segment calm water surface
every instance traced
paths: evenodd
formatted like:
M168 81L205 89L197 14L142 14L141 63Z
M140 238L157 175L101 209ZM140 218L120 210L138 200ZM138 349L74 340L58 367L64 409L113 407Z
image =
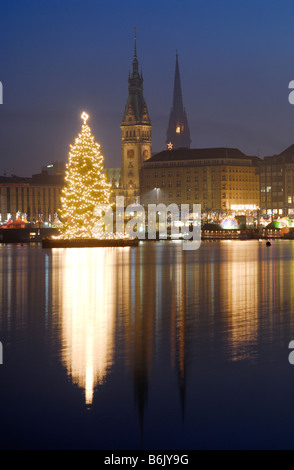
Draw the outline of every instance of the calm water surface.
M0 367L0 448L46 449L67 448L116 450L127 449L294 448L294 367L288 363L288 344L294 337L294 241L275 241L269 249L263 241L204 242L198 251L183 251L180 242L143 243L137 248L58 249L44 250L39 246L0 245L0 340L3 345L3 363Z

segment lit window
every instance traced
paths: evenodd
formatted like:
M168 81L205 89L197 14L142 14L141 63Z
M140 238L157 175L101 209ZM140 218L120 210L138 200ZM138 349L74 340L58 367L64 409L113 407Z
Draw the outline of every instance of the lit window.
M180 134L181 130L180 126L177 126L176 129L176 133L179 134Z

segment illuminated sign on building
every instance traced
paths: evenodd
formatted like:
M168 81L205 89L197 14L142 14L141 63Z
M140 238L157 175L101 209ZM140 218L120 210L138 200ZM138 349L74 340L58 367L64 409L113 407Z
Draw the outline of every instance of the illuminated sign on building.
M235 211L250 210L258 210L259 208L255 205L231 205L231 210Z

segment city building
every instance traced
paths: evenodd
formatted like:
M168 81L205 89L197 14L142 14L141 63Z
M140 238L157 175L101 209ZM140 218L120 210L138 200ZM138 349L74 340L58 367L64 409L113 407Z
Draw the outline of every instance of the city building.
M261 208L262 212L271 215L285 215L294 213L294 144L278 155L270 156L265 157L262 162L260 177L261 203Z
M178 53L176 56L176 62L174 84L173 103L172 108L170 114L167 132L167 137L166 144L168 149L189 148L191 144L190 133L186 112L183 103L180 75L178 59Z
M37 222L42 220L44 222L53 222L56 216L57 211L60 207L60 193L63 186L63 175L49 175L45 169L42 173L34 175L30 178L25 178L14 176L9 177L3 176L0 177L0 224L10 219L17 220L18 216L31 222Z
M141 204L146 205L150 203L163 203L167 205L171 203L182 204L201 204L203 211L214 211L218 210L229 211L235 211L258 210L260 206L260 188L259 175L261 160L257 157L251 157L234 148L205 148L203 149L180 149L163 151L153 156L143 164L141 171Z

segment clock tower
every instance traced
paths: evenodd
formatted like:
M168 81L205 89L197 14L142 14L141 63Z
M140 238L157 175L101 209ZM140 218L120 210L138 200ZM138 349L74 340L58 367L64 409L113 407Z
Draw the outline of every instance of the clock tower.
M142 72L139 74L139 65L137 57L136 40L136 29L135 27L134 48L134 56L132 64L132 73L130 73L128 81L129 85L129 93L121 125L122 143L122 182L124 190L125 200L125 204L128 205L132 203L139 202L140 192L140 170L143 162L151 157L152 145L151 131L152 127L148 112L147 106L143 96L143 79Z

